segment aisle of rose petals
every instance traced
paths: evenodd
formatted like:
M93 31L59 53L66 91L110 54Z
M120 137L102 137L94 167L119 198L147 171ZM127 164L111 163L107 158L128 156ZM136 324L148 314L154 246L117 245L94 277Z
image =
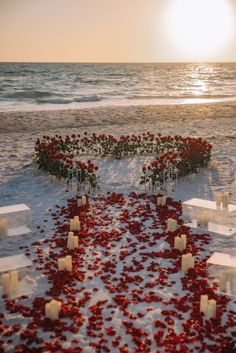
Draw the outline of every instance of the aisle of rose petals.
M207 234L194 234L182 224L181 213L181 203L168 198L166 206L157 206L157 197L152 195L131 193L128 197L121 194L112 194L89 197L89 204L78 208L76 198L70 199L66 207L56 207L51 213L56 226L53 234L25 248L25 253L31 256L35 266L35 270L45 275L48 282L47 290L38 297L29 298L25 296L15 300L5 300L5 311L0 314L0 352L28 353L59 352L70 353L115 352L122 353L203 352L234 353L236 336L234 303L225 296L217 295L208 282L206 264L206 260L211 254L211 236ZM181 271L181 252L173 247L175 236L183 233L187 234L187 247L183 253L191 252L195 259L195 268L185 273ZM200 294L206 294L217 301L216 319L207 320L199 310ZM67 238L69 230L69 220L75 216L79 216L82 228L74 234L79 236L79 248L72 250L67 250ZM53 299L62 302L59 320L51 320L45 316L45 304ZM58 258L72 254L73 271L58 271ZM177 219L179 227L175 232L166 232L166 220L171 217ZM33 247L35 254L30 253ZM44 250L49 247L48 253Z

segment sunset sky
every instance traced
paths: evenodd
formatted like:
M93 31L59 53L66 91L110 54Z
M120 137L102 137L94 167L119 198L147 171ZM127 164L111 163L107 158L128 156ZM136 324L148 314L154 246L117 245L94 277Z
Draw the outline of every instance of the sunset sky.
M236 0L0 0L0 61L57 62L146 62L187 61L236 61Z

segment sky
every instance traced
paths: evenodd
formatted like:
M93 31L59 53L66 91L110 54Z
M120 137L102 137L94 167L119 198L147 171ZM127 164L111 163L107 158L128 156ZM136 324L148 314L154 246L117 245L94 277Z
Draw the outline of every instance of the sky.
M236 0L0 0L0 62L11 62L166 62L189 61L236 61Z

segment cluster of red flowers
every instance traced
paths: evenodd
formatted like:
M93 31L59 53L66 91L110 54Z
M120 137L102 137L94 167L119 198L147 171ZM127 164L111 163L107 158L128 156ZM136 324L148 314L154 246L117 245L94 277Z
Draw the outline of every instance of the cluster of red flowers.
M127 198L122 194L112 194L90 198L90 204L78 208L76 197L68 201L68 207L58 207L52 214L56 227L53 236L35 242L29 247L23 247L27 256L35 249L34 263L37 271L44 274L48 280L46 292L30 301L28 297L22 297L17 300L5 300L6 312L0 314L0 352L4 352L7 344L9 352L20 353L43 353L48 350L54 353L78 353L89 351L97 353L106 352L129 353L154 353L202 352L235 353L235 312L228 307L229 299L225 296L218 295L208 282L207 276L206 259L210 254L211 235L207 234L192 234L190 230L182 224L181 211L181 203L168 198L166 206L157 206L157 198L153 195L131 193ZM195 258L195 268L185 273L181 273L181 252L173 247L175 236L183 233L187 234L187 247L184 252L191 252ZM217 314L215 319L206 320L199 310L200 294L206 294L217 301ZM79 249L67 250L67 237L69 229L69 219L79 214L82 228L74 233L79 236ZM45 317L45 305L53 298L62 302L62 307L59 320L51 320ZM68 254L72 255L73 268L71 272L57 270L57 259ZM166 222L169 217L177 219L179 227L174 233L166 232Z
M151 181L152 187L158 184L162 184L167 176L167 171L169 170L173 178L181 177L198 172L201 167L206 167L211 157L212 145L201 138L199 138L176 136L172 137L169 136L160 138L164 145L165 146L169 146L168 151L166 150L161 154L157 156L151 164L142 168L143 174L141 183L146 183Z
M38 164L40 169L47 171L51 174L56 176L58 179L65 178L73 178L77 180L79 184L89 183L92 187L96 187L97 181L96 171L97 171L99 167L95 166L89 159L86 163L76 159L74 152L67 148L67 143L70 139L68 135L64 141L61 137L56 135L55 137L43 136L42 142L40 139L37 139L35 146L36 155L35 159Z
M146 183L151 181L153 188L156 182L164 183L164 175L167 169L173 166L178 172L178 176L183 176L196 172L202 167L206 166L210 159L212 146L201 138L194 138L178 136L163 136L160 134L155 135L149 132L138 135L123 135L119 137L104 134L98 135L94 133L89 136L86 131L83 136L79 135L66 136L65 139L57 135L53 137L44 136L42 141L38 139L35 146L36 156L36 160L40 168L46 170L60 178L68 176L68 172L74 163L76 156L85 154L88 155L112 156L116 158L132 155L155 155L157 156L151 164L142 168L143 174L141 179L141 183ZM79 163L76 168L82 172L79 173L81 182L89 181L90 184L96 184L96 173L97 168L93 164Z

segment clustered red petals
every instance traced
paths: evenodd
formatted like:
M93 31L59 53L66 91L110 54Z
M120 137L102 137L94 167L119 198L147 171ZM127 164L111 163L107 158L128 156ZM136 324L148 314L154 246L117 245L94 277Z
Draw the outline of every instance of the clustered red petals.
M89 199L89 204L78 208L76 197L68 201L68 207L56 207L51 216L57 223L52 237L33 242L36 271L45 275L47 279L46 292L35 298L22 297L15 300L5 300L6 313L0 313L0 352L4 352L5 344L13 344L15 353L43 353L48 350L54 353L81 353L87 345L92 352L144 353L161 352L173 353L182 352L210 352L235 353L235 312L228 305L230 301L226 296L219 296L209 283L205 259L211 254L207 247L212 237L208 234L192 234L190 229L182 225L181 204L168 198L166 206L157 206L156 196L152 195L131 193L128 198L121 194L112 193L106 196L99 195ZM196 258L196 266L185 274L180 272L180 263L181 253L173 248L173 234L166 232L166 220L173 215L178 221L179 227L176 234L185 233L188 239L186 252L191 252ZM206 320L199 310L200 294L207 294L218 302L216 319ZM66 243L69 226L69 219L79 214L82 226L75 234L79 236L79 249L68 250ZM45 306L52 298L62 302L59 320L52 320L45 317ZM57 270L57 259L69 254L73 257L73 268L71 272ZM7 316L14 315L14 323ZM30 247L21 247L28 253ZM44 248L49 246L49 251L45 253Z

